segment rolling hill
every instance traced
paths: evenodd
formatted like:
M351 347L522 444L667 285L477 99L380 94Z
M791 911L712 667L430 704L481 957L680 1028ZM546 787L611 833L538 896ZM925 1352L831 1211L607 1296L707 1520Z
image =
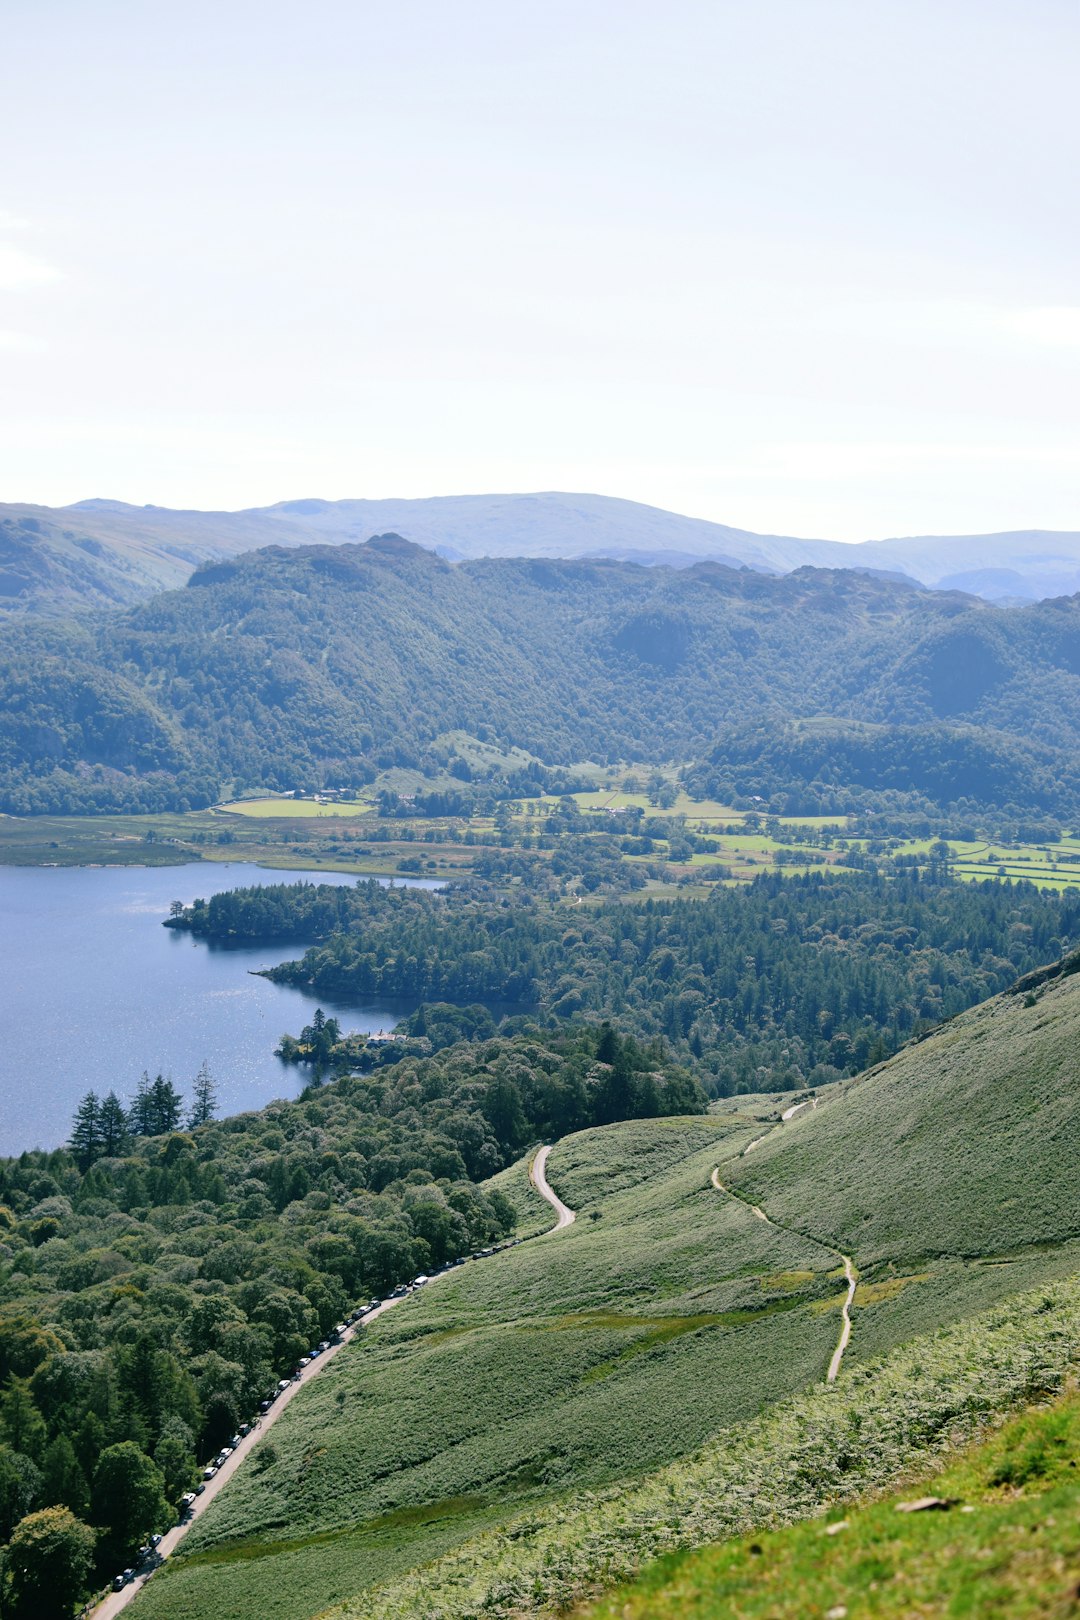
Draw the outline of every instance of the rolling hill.
M135 608L69 625L42 619L10 619L0 634L0 808L13 812L187 808L214 802L225 785L275 789L363 783L390 767L436 768L440 738L455 730L497 740L555 766L580 761L699 759L734 735L741 774L752 774L744 742L748 726L766 754L790 720L830 718L886 728L856 737L851 753L870 751L867 781L902 792L909 761L919 763L930 803L952 799L1070 816L1080 802L1080 597L1010 609L847 570L801 569L779 578L704 562L678 571L610 561L486 560L452 565L395 535L361 545L273 547L199 568L188 585ZM770 793L801 779L776 760ZM964 756L970 767L959 787L942 761Z
M1080 591L1080 533L1035 530L986 535L914 537L852 544L760 534L608 496L545 492L380 500L294 500L237 512L201 512L94 499L59 508L20 504L0 505L0 609L66 615L141 601L157 591L182 585L196 566L264 546L361 542L389 529L453 561L493 557L602 558L683 567L705 560L772 573L786 573L805 566L861 569L908 577L935 588L963 590L991 600L1031 600Z
M557 1143L547 1173L578 1222L442 1280L369 1329L281 1418L271 1452L238 1476L135 1605L136 1620L197 1620L205 1614L297 1620L329 1609L342 1620L465 1620L466 1615L542 1615L630 1574L657 1553L808 1516L894 1482L917 1462L926 1468L1012 1404L1062 1388L1075 1365L1080 1233L1074 1174L1080 1148L1071 1057L1080 1033L1080 980L1072 961L961 1017L852 1085L828 1089L821 1106L770 1127L737 1112L694 1120L637 1121L585 1132ZM845 1296L840 1251L858 1267L851 1341L836 1386L822 1384ZM536 1230L522 1165L503 1173L525 1230Z

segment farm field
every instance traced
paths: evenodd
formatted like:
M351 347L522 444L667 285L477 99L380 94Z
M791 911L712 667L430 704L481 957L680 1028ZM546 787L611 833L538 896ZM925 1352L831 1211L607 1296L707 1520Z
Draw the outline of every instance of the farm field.
M269 797L229 801L215 806L216 811L261 819L272 818L288 819L295 818L346 818L372 814L372 804L362 802L322 802L307 798Z
M578 1214L576 1224L449 1276L381 1321L283 1414L268 1457L237 1477L134 1607L147 1620L200 1620L200 1616L301 1620L339 1604L341 1620L473 1615L490 1581L515 1594L518 1615L579 1595L591 1579L632 1573L649 1554L805 1513L889 1480L911 1462L911 1434L931 1447L976 1431L980 1415L1025 1396L1031 1366L1064 1378L1077 1336L1060 1325L1080 1313L1080 1217L1073 1185L1078 1149L1069 1060L1080 1032L1080 976L1064 976L980 1006L859 1080L827 1088L818 1106L766 1131L760 1108L601 1127L559 1141L547 1162L551 1185ZM851 1342L837 1386L826 1392L821 1380L840 1328L842 1250L858 1267ZM860 1414L859 1465L791 1468L810 1424L815 1459L846 1447L856 1406ZM542 1221L522 1163L501 1175L525 1233ZM1043 1348L1016 1353L1026 1333Z
M610 881L597 890L566 875L555 880L548 873L558 841L543 836L558 827L560 799L551 795L506 802L498 814L450 816L383 815L374 801L378 782L366 800L338 804L278 796L227 801L212 810L139 816L0 817L0 864L99 864L158 865L242 857L276 870L317 869L367 875L410 873L445 880L498 867L510 849L534 874L528 881L577 901L611 890ZM935 839L868 839L828 816L798 816L768 821L714 801L693 801L680 789L672 803L661 806L619 784L624 773L608 772L602 786L571 795L584 820L572 835L582 847L594 841L599 854L643 875L643 896L707 895L715 884L745 883L774 870L791 876L876 862L882 870L931 862ZM1009 879L1056 891L1080 884L1080 838L1069 835L1052 844L1011 846L990 839L948 840L950 870L959 881ZM652 830L645 850L634 849L635 827L618 813L628 808L639 809ZM455 791L460 782L411 781L399 781L400 791ZM687 837L710 840L711 849L687 848ZM669 792L676 790L672 767L667 767ZM383 789L402 772L384 773Z

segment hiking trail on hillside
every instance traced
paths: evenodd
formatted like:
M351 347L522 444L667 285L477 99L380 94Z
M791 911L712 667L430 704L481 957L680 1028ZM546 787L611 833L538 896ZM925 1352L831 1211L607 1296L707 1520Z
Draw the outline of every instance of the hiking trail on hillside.
M840 1335L826 1374L826 1383L834 1383L839 1373L843 1357L849 1342L852 1328L850 1311L858 1281L857 1272L851 1257L823 1243L818 1238L810 1238L828 1252L836 1254L842 1260L847 1286L847 1291L842 1307L842 1325ZM712 1171L711 1182L716 1190L742 1203L756 1217L779 1231L794 1231L782 1227L772 1220L765 1211L725 1185L720 1179L720 1166ZM764 1138L760 1137L747 1146L744 1153ZM806 1238L807 1234L795 1233L794 1235Z

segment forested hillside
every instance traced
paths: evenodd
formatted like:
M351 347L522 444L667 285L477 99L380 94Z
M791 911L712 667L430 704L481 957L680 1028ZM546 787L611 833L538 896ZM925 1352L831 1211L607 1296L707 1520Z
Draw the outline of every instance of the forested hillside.
M608 1018L641 1041L662 1040L714 1094L789 1089L836 1080L885 1057L913 1035L1006 988L1021 973L1057 956L1080 940L1080 896L1041 894L1030 885L956 885L916 876L764 877L743 889L715 889L710 899L606 903L573 912L535 904L493 905L459 894L442 895L363 884L353 888L288 884L227 892L189 909L177 922L209 940L319 938L300 960L282 965L270 975L347 1006L371 997L404 996L427 1002L507 1001L550 1023ZM406 1026L416 1036L435 1034L437 1021L425 1012Z
M878 786L917 778L930 801L989 805L1070 816L1080 804L1080 598L1009 610L860 574L803 569L781 579L706 563L681 571L608 562L480 561L454 566L391 535L361 546L273 548L200 569L187 587L130 610L70 626L27 619L7 624L0 638L0 808L13 812L195 807L215 801L223 787L280 789L362 784L395 764L435 772L436 739L454 729L521 749L543 761L699 759L712 752L718 779L745 790L823 770L819 760L774 756L774 733L791 720L827 716L884 727L869 746L854 733L830 770ZM965 761L958 782L941 765L952 751Z
M804 566L888 572L940 589L962 589L991 600L1031 600L1070 593L1080 587L1080 534L1034 530L978 535L926 536L854 543L761 534L610 496L547 491L403 499L287 500L271 506L238 511L180 510L93 498L62 508L0 503L0 611L82 614L96 607L130 604L184 583L196 565L264 546L356 543L388 529L452 560L487 558L604 558L681 567L707 560L779 575Z

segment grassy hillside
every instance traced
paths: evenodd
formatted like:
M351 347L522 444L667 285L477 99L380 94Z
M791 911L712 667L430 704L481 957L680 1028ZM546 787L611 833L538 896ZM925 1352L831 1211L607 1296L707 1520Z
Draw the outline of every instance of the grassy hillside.
M490 1525L586 1486L608 1488L693 1451L719 1428L750 1419L763 1405L820 1378L835 1336L835 1322L815 1304L835 1297L834 1258L813 1242L773 1235L736 1202L718 1199L707 1184L711 1164L749 1136L749 1123L735 1118L633 1123L569 1138L553 1151L547 1170L557 1191L583 1208L576 1224L441 1280L382 1320L284 1415L273 1434L274 1461L238 1477L185 1544L184 1553L138 1600L138 1614L186 1618L257 1614L271 1620L306 1616L371 1584L398 1576Z
M782 719L828 715L883 725L859 769L873 790L902 794L909 764L927 793L1029 812L1069 813L1080 804L1080 598L1006 610L857 573L803 570L779 579L707 563L682 571L608 562L499 560L450 565L391 535L360 546L275 547L200 569L189 585L136 609L71 627L29 619L10 621L0 636L0 805L14 813L199 807L217 799L223 784L265 790L363 783L394 767L433 771L447 761L438 739L462 731L562 767L576 760L698 758L733 728L756 722L761 747ZM960 789L939 768L952 734L967 764ZM756 763L747 754L736 787L754 793ZM798 749L779 770L804 768ZM854 771L863 742L850 749Z
M1070 1106L1080 978L1063 973L986 1005L782 1126L728 1112L706 1119L632 1122L567 1138L551 1154L547 1172L558 1194L579 1211L578 1223L453 1277L393 1314L282 1419L269 1464L238 1479L138 1605L150 1620L208 1615L300 1620L338 1601L342 1618L534 1614L633 1571L654 1554L771 1522L789 1522L888 1483L1012 1402L1060 1386L1075 1356L1080 1258L1075 1201L1076 1136ZM842 1250L860 1267L851 1344L837 1386L821 1384L840 1326ZM536 1210L518 1179L521 1219Z
M614 1593L586 1611L589 1620L732 1620L803 1620L808 1615L872 1614L885 1620L977 1614L981 1620L1037 1620L1076 1613L1080 1581L1080 1398L1075 1393L1017 1416L1001 1432L951 1463L943 1472L909 1480L900 1491L853 1511L834 1509L826 1526L820 1520L780 1531L744 1537L695 1553L661 1559L640 1581ZM934 1511L905 1511L905 1506L931 1496L946 1504Z
M1080 977L1072 974L983 1003L860 1080L838 1087L826 1106L800 1115L773 1133L728 1173L728 1180L781 1223L807 1225L828 1242L853 1254L864 1272L888 1264L920 1269L951 1257L1001 1261L1080 1237L1076 1168L1080 1161L1080 1111L1077 1106L1075 1054L1080 1036Z

